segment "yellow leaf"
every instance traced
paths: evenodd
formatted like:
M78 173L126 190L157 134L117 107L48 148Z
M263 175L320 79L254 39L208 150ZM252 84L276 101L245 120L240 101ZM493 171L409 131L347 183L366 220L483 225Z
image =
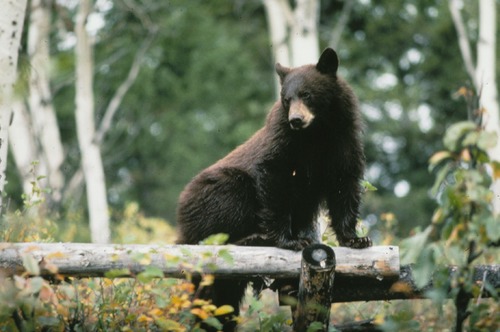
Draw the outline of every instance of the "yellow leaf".
M463 149L461 152L461 156L460 156L463 161L468 162L472 159L469 149Z
M205 286L209 286L213 284L214 280L214 276L212 275L205 275L203 278L203 279L200 284L200 286L204 287Z
M193 306L198 306L200 307L208 304L208 301L203 299L194 299L193 302Z
M381 219L385 221L390 223L391 222L395 220L396 219L394 213L390 213L390 212L388 213L382 213L381 215Z
M382 314L377 314L375 317L374 321L372 322L376 325L382 325L385 321L384 315Z
M234 308L232 306L228 305L223 305L219 307L214 311L214 315L216 316L228 314L234 312Z
M154 316L159 316L163 315L163 313L161 309L157 308L153 309L148 312L149 315Z
M199 308L193 308L192 310L191 308L191 313L196 316L197 316L202 320L204 320L209 317L208 313L203 310Z
M58 251L59 252L56 252L50 253L45 256L45 259L63 258L66 257L66 254L63 253Z
M448 158L451 157L451 153L447 151L439 151L438 153L437 151L434 155L433 154L429 160L429 162L431 165L435 165L442 161L443 160Z
M455 241L460 238L460 232L461 232L465 229L465 225L461 224L460 224L453 228L453 229L447 241L446 240L446 245L448 246Z
M494 161L489 164L491 165L493 172L493 179L496 179L494 180L500 179L500 162Z
M461 96L466 97L470 95L471 93L471 91L467 88L463 86L459 88L455 94L457 96Z
M437 224L441 222L443 218L443 210L442 208L438 208L433 215L432 219L432 223L435 224Z
M215 305L211 304L206 304L208 305L203 305L202 308L204 311L209 312L213 312L218 308Z
M406 293L410 293L412 292L412 288L411 287L408 283L404 282L397 282L392 285L390 290L391 292Z
M144 323L150 321L151 321L153 320L149 317L143 314L141 314L137 319L138 322L140 323Z

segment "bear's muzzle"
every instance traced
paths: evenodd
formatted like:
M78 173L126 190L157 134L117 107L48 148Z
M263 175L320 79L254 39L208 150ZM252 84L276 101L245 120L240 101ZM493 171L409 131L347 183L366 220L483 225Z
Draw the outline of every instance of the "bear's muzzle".
M314 114L310 110L301 100L296 100L291 103L289 111L288 118L289 123L292 130L299 130L307 128L312 122L314 118Z

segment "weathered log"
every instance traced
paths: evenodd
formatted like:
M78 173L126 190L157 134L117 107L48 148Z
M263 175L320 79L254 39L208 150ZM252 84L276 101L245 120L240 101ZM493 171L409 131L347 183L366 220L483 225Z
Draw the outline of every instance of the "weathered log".
M314 322L321 323L321 328L319 327L314 331L327 331L330 317L330 309L332 301L331 297L334 283L335 267L336 262L335 257L335 253L331 247L321 244L314 244L305 248L302 253L301 269L297 307L295 312L294 331L307 331L308 327Z
M144 271L146 265L158 267L168 277L185 277L185 272L197 266L201 272L211 273L220 278L248 278L256 276L265 276L271 278L299 278L301 253L272 247L215 246L181 245L117 245L66 243L0 243L0 273L7 276L24 272L23 256L30 255L38 262L47 261L56 266L59 274L77 277L103 276L110 270L127 269L133 275ZM340 275L382 279L397 279L399 275L399 247L388 246L386 247L373 247L365 249L334 248L337 258L336 272ZM228 254L233 258L233 262L227 260ZM41 273L50 274L42 269Z
M107 271L117 269L128 269L131 277L143 271L147 265L160 268L165 276L182 278L186 276L185 270L190 270L189 265L200 265L200 270L224 278L249 278L253 276L266 276L272 278L299 278L301 253L269 247L206 246L152 245L109 245L66 243L0 243L0 276L9 276L25 272L23 265L23 257L30 254L42 267L49 263L57 266L59 275L76 277L103 277ZM367 301L423 298L426 288L420 289L416 287L410 266L399 267L399 248L391 245L386 247L373 247L359 250L337 247L333 248L335 252L337 261L333 296L333 302ZM488 282L494 289L500 289L500 265L477 266L473 279L477 283ZM226 250L234 259L234 263L226 261L222 250ZM41 268L41 275L49 275L52 273ZM453 273L452 267L449 274Z
M367 301L406 299L418 299L425 298L425 292L432 287L432 281L427 285L419 289L415 283L412 270L412 266L408 265L401 266L400 275L397 280L380 280L362 277L358 278L345 278L338 276L335 280L335 286L333 292L333 302ZM481 285L487 283L495 289L500 289L500 265L485 265L481 266L476 266L474 270L473 280L475 284ZM449 267L450 279L456 271L457 267ZM487 297L491 296L485 288L483 296Z

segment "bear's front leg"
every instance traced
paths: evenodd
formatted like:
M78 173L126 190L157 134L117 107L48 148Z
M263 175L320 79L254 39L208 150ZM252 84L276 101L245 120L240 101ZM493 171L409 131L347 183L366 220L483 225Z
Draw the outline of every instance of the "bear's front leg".
M350 173L346 172L341 176L339 176L336 182L335 189L330 194L327 200L328 207L332 225L331 225L335 232L340 245L347 247L359 249L372 246L372 240L368 237L358 237L356 233L356 229L362 190L359 178Z
M254 235L254 237L258 237L261 242L268 246L273 246L284 249L299 251L311 244L315 242L314 238L304 237L299 237L293 234L292 230L290 217L277 214L272 210L265 209L258 212L259 222L259 234Z

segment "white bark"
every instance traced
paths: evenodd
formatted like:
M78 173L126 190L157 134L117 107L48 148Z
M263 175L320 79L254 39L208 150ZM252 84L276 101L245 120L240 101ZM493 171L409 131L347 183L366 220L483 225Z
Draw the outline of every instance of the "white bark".
M135 82L144 60L146 53L153 41L157 32L157 27L150 27L149 30L150 30L148 38L140 45L132 63L126 78L119 86L109 103L104 113L101 123L95 133L93 140L94 143L100 146L106 134L111 127L112 121L122 102L126 94ZM76 191L80 186L84 180L81 167L73 174L71 179L69 180L64 193L64 197L73 197Z
M479 91L479 87L478 83L476 79L476 71L474 67L474 63L471 49L465 26L460 10L460 2L457 0L449 0L448 4L454 25L457 31L458 42L465 68L476 90Z
M12 89L17 77L16 73L17 67L18 52L22 31L27 2L26 0L19 0L15 1L4 1L0 2L0 31L0 128L0 213L4 205L2 201L6 179L5 174L7 163L8 141L8 129L11 117Z
M319 57L319 44L318 31L319 11L320 5L318 0L298 0L293 10L289 0L263 0L268 23L272 50L275 61L285 66L291 66L293 67L307 64L316 63ZM276 84L277 92L279 92L279 83L276 79Z
M496 146L488 150L489 157L493 161L500 162L500 124L498 95L496 81L496 18L497 6L494 0L482 0L478 2L479 8L479 33L477 45L477 64L474 66L471 49L464 22L460 12L460 2L457 0L449 0L449 7L457 33L460 48L465 67L468 74L480 99L479 100L480 107L483 112L483 122L486 131L496 133L497 137L497 142ZM492 206L494 215L500 215L500 179L493 178L493 183L491 188L493 192Z
M95 243L108 243L110 240L109 218L104 171L99 147L93 139L95 134L94 111L93 75L92 47L86 27L86 22L91 9L91 0L81 0L76 19L75 29L77 40L75 49L76 57L76 115L77 133L81 154L82 166L85 178L88 209L90 222L91 240Z
M500 163L500 128L499 107L496 80L496 18L497 6L494 0L481 0L479 3L479 36L477 46L477 56L476 81L480 86L480 107L485 110L484 117L485 131L496 133L498 140L496 146L487 151L491 159ZM500 179L495 179L492 188L494 194L493 205L493 210L496 215L500 215Z
M287 20L282 8L287 8L288 2L283 5L281 4L282 0L263 0L266 11L272 51L274 57L274 61L284 65L290 65L292 61L291 60L290 51L288 43L288 25ZM276 96L279 96L280 90L280 85L279 80L275 77L275 92Z
M56 116L52 102L52 95L50 90L49 75L50 56L49 51L49 41L51 14L50 10L51 0L33 0L31 3L30 23L28 33L28 54L30 58L31 70L29 84L30 91L29 102L33 131L36 138L39 142L38 146L40 150L30 156L32 158L31 162L38 159L41 166L46 173L41 173L43 170L40 170L40 174L46 176L47 181L41 185L43 186L47 185L51 190L50 199L57 202L61 199L61 190L63 185L64 179L63 175L60 169L64 159L63 147L61 140Z
M43 159L39 159L37 144L33 135L33 131L31 129L29 113L23 101L16 101L12 106L15 115L9 128L9 141L12 155L21 179L24 193L31 195L33 187L32 183L33 179L32 168L32 163L36 160L40 160L37 168L38 174L48 174Z
M127 269L134 274L141 272L145 267L134 258L138 254L143 254L150 258L150 266L159 267L166 276L177 277L185 277L183 266L199 266L204 272L223 277L247 277L256 275L283 278L297 278L300 273L301 252L282 249L274 247L265 247L194 245L119 245L115 244L103 245L75 243L0 243L0 268L4 273L11 274L22 269L23 263L22 257L29 254L37 261L57 265L59 274L77 276L102 276L111 269ZM336 257L336 275L348 277L362 277L386 281L397 279L400 273L399 248L394 246L376 246L360 250L343 247L333 247ZM221 254L225 250L235 261L229 263ZM172 264L169 258L180 257L180 264Z
M317 62L319 57L319 41L318 34L319 12L320 5L318 0L296 0L296 7L294 10L294 21L291 26L290 39L291 39L292 61L291 65L294 67Z

